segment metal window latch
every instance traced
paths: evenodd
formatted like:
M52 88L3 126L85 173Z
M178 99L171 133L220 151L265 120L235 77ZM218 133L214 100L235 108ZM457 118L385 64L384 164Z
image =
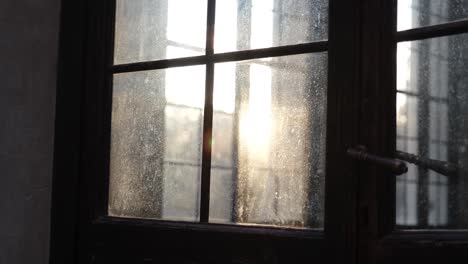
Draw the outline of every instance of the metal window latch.
M396 151L396 157L401 160L414 164L421 168L429 169L446 176L456 176L462 167L449 162L438 160L426 158L416 155L400 151Z
M377 155L371 154L367 152L367 147L360 145L353 148L349 148L347 151L347 155L353 158L358 160L367 162L384 167L396 175L400 175L406 173L408 170L406 163L398 159L382 157Z

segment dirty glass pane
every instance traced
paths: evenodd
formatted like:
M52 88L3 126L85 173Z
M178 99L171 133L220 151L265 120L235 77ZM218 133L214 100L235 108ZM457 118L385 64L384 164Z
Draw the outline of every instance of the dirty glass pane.
M271 225L306 228L323 228L325 160L327 57L327 53L316 53L236 62L220 63L215 65L214 107L212 183L211 187L210 222Z
M221 52L250 49L251 48L264 48L268 47L295 44L327 39L328 37L328 0L224 0L216 2L215 52Z
M210 222L229 222L233 215L233 209L232 205L234 200L233 180L234 180L232 167L221 167L214 165L216 166L212 166L211 174L210 213Z
M115 40L114 63L119 64L156 60L190 56L203 55L205 51L206 35L207 0L116 0Z
M449 22L456 20L468 18L468 0L398 0L398 30L405 30L418 27L434 25Z
M204 101L205 75L205 66L193 66L160 70L115 74L114 79L111 132L111 140L109 214L114 216L125 217L148 218L189 221L199 220L200 175L202 128L202 117Z
M423 229L434 228L445 229L449 228L462 229L468 229L468 148L468 44L468 34L457 35L417 41L398 43L397 96L397 149L404 152L417 155L431 166L409 165L409 172L397 178L396 195L396 222L399 228L419 228ZM438 171L434 161L441 162L454 169Z

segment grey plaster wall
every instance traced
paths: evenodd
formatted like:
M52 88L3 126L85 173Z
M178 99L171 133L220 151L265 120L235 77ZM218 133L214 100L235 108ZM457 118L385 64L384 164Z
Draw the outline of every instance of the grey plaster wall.
M28 263L41 264L48 262L51 189L55 98L60 4L60 0L1 0L0 5L0 264Z

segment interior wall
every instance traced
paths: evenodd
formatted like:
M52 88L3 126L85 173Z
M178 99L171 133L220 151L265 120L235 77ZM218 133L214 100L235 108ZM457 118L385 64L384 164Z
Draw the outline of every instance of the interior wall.
M55 97L60 4L60 0L2 0L0 4L0 147L0 264L32 263L39 264L48 263L51 188Z

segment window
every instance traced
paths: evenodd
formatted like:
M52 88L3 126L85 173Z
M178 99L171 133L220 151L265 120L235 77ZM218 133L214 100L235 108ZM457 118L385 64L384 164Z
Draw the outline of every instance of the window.
M327 67L326 39L328 30L328 1L267 1L263 0L243 1L231 0L214 2L186 0L132 1L118 0L116 8L110 160L109 214L113 216L199 222L256 224L295 227L323 228L324 209Z
M61 68L64 72L58 92L54 195L53 253L57 263L69 263L65 255L76 256L81 263L300 263L313 261L319 263L412 263L416 260L427 263L451 263L467 252L465 171L466 157L466 37L468 26L465 1L381 0L366 1L280 0L206 0L121 0L92 1L64 1ZM419 166L410 165L408 174L396 177L380 163L353 160L346 151L357 145L365 145L368 152L385 164L393 164L402 152L419 155ZM448 165L450 169L438 174L432 163ZM397 17L403 20L397 29Z
M397 104L397 149L419 155L423 158L446 162L453 167L463 167L464 161L466 141L464 134L466 130L463 114L466 94L466 44L466 34L451 36L439 36L435 38L402 42L398 43ZM444 174L419 166L411 165L408 174L397 178L397 212L396 219L401 228L466 228L464 209L465 204L463 168L454 173ZM468 1L429 1L411 0L413 1L398 1L398 10L399 14L398 25L399 30L450 22L467 16Z

